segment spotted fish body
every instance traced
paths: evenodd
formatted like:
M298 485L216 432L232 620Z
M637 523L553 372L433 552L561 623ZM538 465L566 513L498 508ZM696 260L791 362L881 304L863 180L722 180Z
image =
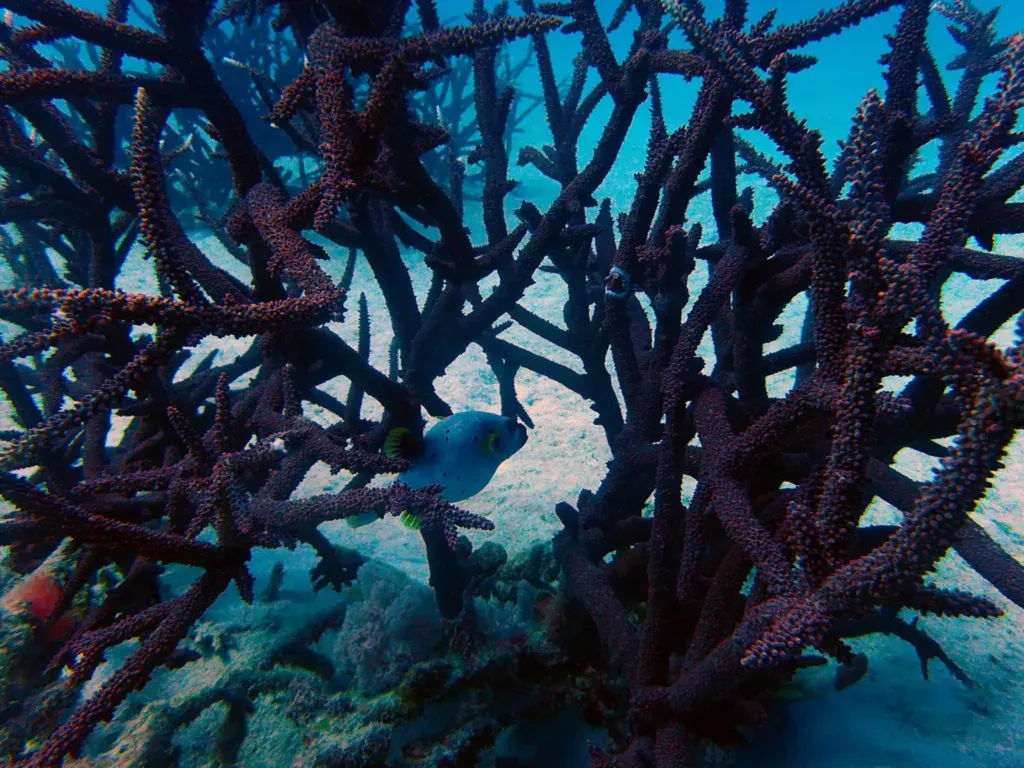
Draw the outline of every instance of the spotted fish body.
M516 453L527 441L526 428L514 419L480 411L465 411L445 418L428 430L411 461L410 469L398 476L397 480L415 488L438 484L444 488L441 497L448 502L460 502L475 495L485 488L502 462ZM376 512L347 518L351 526L360 527L377 519Z

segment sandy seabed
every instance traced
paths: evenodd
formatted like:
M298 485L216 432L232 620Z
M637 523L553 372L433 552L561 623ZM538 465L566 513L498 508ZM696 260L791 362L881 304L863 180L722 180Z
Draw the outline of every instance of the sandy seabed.
M870 671L864 680L839 694L832 689L832 668L801 672L799 698L774 708L771 722L754 740L755 748L740 760L748 768L834 766L854 768L957 767L1014 768L1024 763L1024 611L1009 603L953 553L942 560L934 582L983 595L1006 607L1006 616L992 621L922 618L920 624L974 680L973 688L958 683L938 661L930 664L930 681L923 678L913 648L892 637L856 638L851 645L870 656ZM535 424L526 447L502 465L486 489L461 505L491 517L495 532L467 532L475 546L490 539L514 553L551 537L560 527L553 511L558 500L574 501L582 488L597 489L610 456L603 430L592 423L595 414L579 396L530 371L520 370L516 382L519 397ZM1024 561L1024 529L1019 512L1024 495L1024 442L1017 438L992 489L973 517L1015 557ZM427 573L420 537L391 517L356 531L340 520L320 526L330 540L384 561L425 582ZM472 345L438 382L438 392L456 412L471 409L500 412L497 383L480 349ZM373 276L363 258L358 256L347 316L334 330L355 345L358 294L367 295L372 329L371 363L385 371L392 330ZM565 290L558 276L540 271L523 302L533 311L560 325ZM258 551L252 565L259 581L279 559L286 563L292 588L300 587L316 558L307 546L293 551ZM953 278L942 295L947 315L954 322L993 289L983 282ZM156 292L152 267L136 248L117 283L125 291ZM187 375L196 361L215 348L221 364L243 352L253 339L209 339L198 345L180 375ZM341 490L348 474L333 475L320 463L311 470L295 495L300 497ZM581 371L572 356L513 326L502 337ZM797 340L807 300L801 295L788 307L782 319L786 331L767 351L790 345ZM896 467L917 480L927 480L937 461L907 449L899 455ZM196 242L217 263L247 282L246 271L209 235ZM409 256L409 268L418 297L424 297L431 272L420 260ZM869 523L898 522L899 512L878 500L869 512ZM347 254L331 245L332 260L322 264L337 281ZM782 395L792 383L792 374L780 374L770 381L772 395ZM322 388L343 400L348 381L338 378ZM308 403L305 415L326 425L333 417ZM1024 253L1020 242L1006 239L997 248ZM1012 342L1010 325L996 335L1000 345ZM379 406L367 398L364 416L379 416ZM698 269L690 293L695 296L706 276ZM0 417L10 425L10 410L0 402ZM700 352L711 362L711 348L706 338ZM888 382L897 391L901 382Z

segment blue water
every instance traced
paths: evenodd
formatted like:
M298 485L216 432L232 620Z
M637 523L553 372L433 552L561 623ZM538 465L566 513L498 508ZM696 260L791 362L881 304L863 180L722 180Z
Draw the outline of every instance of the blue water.
M753 746L734 763L739 768L1009 768L1024 765L1024 736L1019 729L1000 726L1000 692L989 689L967 691L934 662L930 681L923 680L912 650L886 639L873 646L872 670L866 679L842 693L831 690L831 671L807 673L800 696L774 706L764 727L751 735ZM789 100L793 111L822 133L828 158L837 155L837 142L846 138L856 106L870 89L885 90L879 57L889 49L883 36L893 30L900 11L896 8L802 51L818 58L818 65L789 78ZM584 765L585 741L591 737L571 715L551 726L525 729L506 740L534 741L516 748L534 766ZM639 112L618 162L594 197L612 199L615 214L628 208L635 188L634 174L642 170L650 122L647 104ZM661 83L669 131L688 121L698 84L663 76ZM531 168L511 168L522 187L507 201L509 212L527 198L542 208L558 190ZM753 20L779 5L777 23L793 23L835 3L821 2L752 0L748 16ZM579 36L556 33L548 36L558 77L567 78L579 46ZM325 598L310 602L302 567L287 572L285 587L299 613L314 610ZM593 115L580 141L580 165L588 160L611 108L607 98ZM945 63L959 52L936 15L929 30L929 43L938 62ZM523 125L525 132L515 140L517 146L545 144L550 139L540 110ZM1005 34L1024 29L1024 2L1008 2L999 17L999 30ZM762 220L777 200L764 184L750 177L746 182L755 187L755 217ZM707 241L716 238L706 195L693 203L688 218L703 224ZM636 20L633 14L611 38L620 61L631 43ZM461 22L472 3L438 0L442 19ZM955 641L946 651L969 663L986 664L985 655L969 655L970 637L961 646ZM282 552L259 553L252 568L261 581ZM170 573L167 588L171 594L193 576L182 570ZM231 590L214 609L235 616L238 600ZM477 214L467 219L476 241L483 241L483 226ZM101 0L78 0L77 6L102 12L107 4ZM521 87L535 94L541 91L529 69ZM617 2L597 0L603 18L609 18ZM508 46L513 60L525 54L526 44L519 41ZM246 765L272 764L255 749ZM710 17L721 14L722 2L706 2ZM1023 244L1016 238L999 238L1004 247L1018 248ZM943 72L951 92L959 72ZM1019 676L1019 666L1002 672L1007 679ZM1008 684L1002 695L1011 696L1022 691ZM987 0L975 3L983 11L996 5ZM133 12L131 23L144 24L142 17ZM202 740L202 729L192 732L191 740ZM409 558L419 557L418 547L411 545ZM935 159L924 155L922 171ZM308 561L309 549L294 555ZM964 292L963 302L977 301ZM1019 614L1012 619L1020 627Z

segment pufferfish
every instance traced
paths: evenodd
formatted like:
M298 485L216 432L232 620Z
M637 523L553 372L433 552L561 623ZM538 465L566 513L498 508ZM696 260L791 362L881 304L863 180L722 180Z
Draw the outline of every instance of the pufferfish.
M485 488L501 463L519 451L527 441L527 429L515 419L480 411L465 411L445 418L429 429L420 440L407 430L401 428L391 431L383 448L389 456L409 459L411 467L396 479L416 489L435 484L444 487L440 498L453 503L470 498ZM357 528L378 520L377 513L369 512L346 518L350 526ZM419 528L419 517L410 509L401 515L402 523L411 528Z

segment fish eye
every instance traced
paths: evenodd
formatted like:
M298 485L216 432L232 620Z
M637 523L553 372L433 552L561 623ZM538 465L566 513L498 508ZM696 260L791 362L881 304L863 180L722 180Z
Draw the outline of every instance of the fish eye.
M484 447L486 451L493 453L498 453L501 449L501 439L499 431L491 431L486 436L484 440Z

